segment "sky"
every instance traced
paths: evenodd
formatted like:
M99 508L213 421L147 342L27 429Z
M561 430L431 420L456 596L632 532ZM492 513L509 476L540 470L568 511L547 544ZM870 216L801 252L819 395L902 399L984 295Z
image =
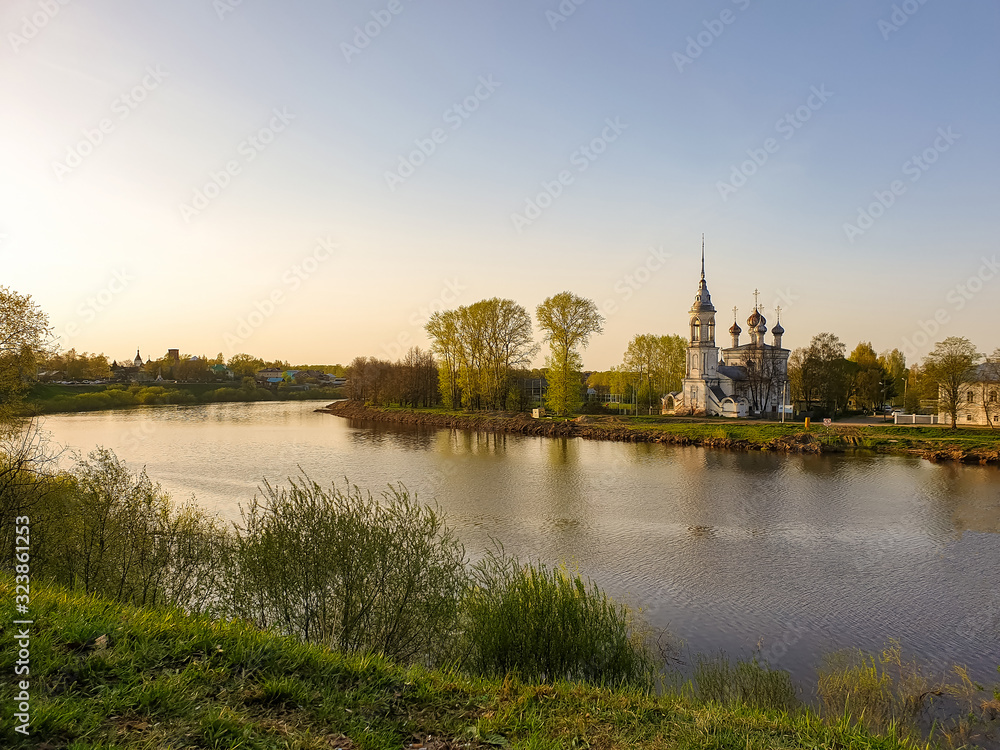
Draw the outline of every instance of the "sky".
M695 1L483 0L274 1L260 0L5 0L0 7L0 284L30 296L48 313L61 347L122 357L163 355L169 347L205 356L246 352L301 364L345 364L358 354L395 359L411 346L429 344L422 327L430 313L492 297L512 298L532 313L545 298L565 290L595 300L607 322L583 354L587 370L618 365L629 340L638 333L684 333L698 281L703 233L708 283L725 332L736 308L742 325L757 299L770 325L780 305L785 347L806 346L815 333L833 331L850 349L863 340L918 360L945 336L967 336L984 352L1000 347L997 209L1000 192L1000 7L993 0Z

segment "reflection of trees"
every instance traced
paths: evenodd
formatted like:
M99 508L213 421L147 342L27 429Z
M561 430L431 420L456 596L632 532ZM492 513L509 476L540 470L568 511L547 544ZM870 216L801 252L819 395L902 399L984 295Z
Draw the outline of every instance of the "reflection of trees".
M941 489L940 496L950 511L951 520L957 532L1000 533L1000 494L996 491L1000 483L1000 471L991 467L973 467L951 464L944 464L935 468L941 472Z

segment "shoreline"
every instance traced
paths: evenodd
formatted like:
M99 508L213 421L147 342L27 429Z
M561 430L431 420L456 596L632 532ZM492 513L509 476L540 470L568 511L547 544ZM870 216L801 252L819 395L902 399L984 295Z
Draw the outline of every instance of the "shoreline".
M782 425L778 423L729 424L719 421L679 422L665 419L632 425L619 417L584 415L573 420L533 419L530 415L498 412L455 414L410 409L373 407L349 401L337 401L315 411L355 420L554 438L578 438L616 442L655 443L749 452L753 451L804 454L841 454L861 450L887 455L914 456L937 462L944 461L986 465L1000 465L1000 436L992 438L994 445L963 446L957 438L966 438L969 432L960 430L956 436L938 434L929 437L906 426L891 426L897 437L889 437L885 428L877 429L847 425L828 429L816 426L808 432L798 423Z

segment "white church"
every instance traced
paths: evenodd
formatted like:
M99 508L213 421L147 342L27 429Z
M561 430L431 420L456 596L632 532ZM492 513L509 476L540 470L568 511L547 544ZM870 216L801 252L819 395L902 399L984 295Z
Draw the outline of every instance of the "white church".
M742 330L736 321L737 308L733 307L734 323L730 329L731 347L723 349L716 345L716 309L713 305L705 278L705 261L703 240L701 278L695 299L690 311L690 338L687 350L686 374L681 391L665 395L662 400L662 413L675 415L740 417L757 416L778 416L782 411L791 412L791 396L788 381L788 359L791 351L782 347L781 340L784 332L779 319L772 331L772 345L765 342L766 322L755 299L754 309L747 321L750 343L740 344Z

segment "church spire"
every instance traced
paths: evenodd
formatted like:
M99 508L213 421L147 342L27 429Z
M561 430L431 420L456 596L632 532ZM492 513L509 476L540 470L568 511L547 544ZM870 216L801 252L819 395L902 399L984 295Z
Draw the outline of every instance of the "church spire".
M702 244L702 258L701 275L699 283L698 290L691 312L696 312L700 310L711 311L714 313L715 309L712 303L705 276L705 240L703 233Z

